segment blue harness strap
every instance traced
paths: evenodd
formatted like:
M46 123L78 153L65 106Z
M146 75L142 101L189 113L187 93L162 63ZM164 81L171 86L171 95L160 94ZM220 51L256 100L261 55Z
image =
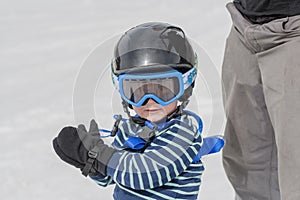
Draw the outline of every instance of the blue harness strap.
M199 162L200 160L203 156L219 152L223 147L225 143L223 136L219 135L216 135L212 136L203 138L203 143L200 150L193 160L192 162L195 163ZM129 137L125 142L125 146L133 150L140 150L144 148L148 141L146 141L140 137ZM190 111L186 110L184 110L185 113L189 115L194 117L197 120L198 124L198 130L201 134L203 129L203 124L201 118L196 114ZM157 128L160 129L165 127L168 126L168 122L161 124L157 125L157 126L146 120L145 125L151 129ZM111 133L111 131L103 129L99 129L100 133L101 132ZM101 136L104 137L108 137L112 135L108 135L106 136ZM127 120L122 118L122 121Z
M139 150L143 149L146 144L146 141L143 139L139 137L131 137L129 138L125 141L125 145L132 149L133 150Z
M200 150L193 160L193 163L196 163L200 161L201 157L206 155L216 153L220 151L223 147L225 143L223 136L219 135L216 135L212 136L203 138L203 143ZM192 116L197 120L198 124L198 129L201 134L203 129L203 124L201 118L196 114L190 111L186 110L184 110L184 112Z
M220 151L223 147L225 143L223 136L216 136L218 135L214 136L207 137L203 139L203 143L200 150L196 156L194 157L193 162L194 163L196 163L200 161L201 157L206 155L216 153Z
M197 120L198 124L198 130L201 134L202 133L203 127L203 123L201 118L196 114L192 112L187 110L183 110L184 112L185 113L186 113L192 116Z

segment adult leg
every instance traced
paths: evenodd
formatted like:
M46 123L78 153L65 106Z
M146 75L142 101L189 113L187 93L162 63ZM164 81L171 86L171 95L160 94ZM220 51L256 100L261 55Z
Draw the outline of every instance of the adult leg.
M281 194L281 198L285 200L300 200L300 109L300 58L299 54L300 50L300 16L294 16L273 21L258 28L254 33L257 42L260 46L262 50L257 56L262 76L263 89L265 96L267 108L274 128L278 152L278 160L279 182Z
M248 25L244 23L238 13L231 13L233 17L234 25L227 39L222 72L222 77L224 85L223 99L227 117L227 122L225 132L226 145L223 150L223 164L227 175L236 192L236 199L247 200L276 200L280 199L277 176L277 152L273 130L265 103L261 77L261 73L259 69L256 55L248 45L244 35L246 29Z

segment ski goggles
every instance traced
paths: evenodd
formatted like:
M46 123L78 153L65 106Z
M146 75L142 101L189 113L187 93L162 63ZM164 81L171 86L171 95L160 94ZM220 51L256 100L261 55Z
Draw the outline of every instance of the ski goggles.
M183 95L185 90L193 83L196 77L196 68L194 67L184 74L181 73L175 70L159 73L128 74L122 74L117 77L116 75L112 73L113 81L119 92L123 100L135 107L139 107L143 105L146 101L146 100L151 98L159 104L165 106L173 102Z

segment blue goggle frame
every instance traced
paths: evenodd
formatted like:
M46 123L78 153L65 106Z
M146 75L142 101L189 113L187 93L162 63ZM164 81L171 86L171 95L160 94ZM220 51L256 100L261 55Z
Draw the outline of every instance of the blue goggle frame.
M197 70L196 67L194 67L184 74L181 73L177 71L171 71L159 73L143 75L127 74L122 74L118 76L112 73L112 79L115 86L118 89L122 99L133 106L138 107L142 106L145 101L150 98L154 100L159 104L163 106L165 106L179 99L184 93L185 89L186 89L193 83L195 79L197 74ZM147 79L163 79L166 78L177 78L178 80L179 86L179 90L177 94L171 99L167 101L164 101L154 94L145 94L138 102L134 102L127 97L126 96L123 89L123 80L126 79L144 80Z

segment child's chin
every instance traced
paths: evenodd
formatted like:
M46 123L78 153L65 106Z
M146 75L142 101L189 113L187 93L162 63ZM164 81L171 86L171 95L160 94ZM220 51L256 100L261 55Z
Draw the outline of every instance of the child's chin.
M153 123L158 122L165 118L167 116L163 115L149 115L147 118L148 121L153 122Z

